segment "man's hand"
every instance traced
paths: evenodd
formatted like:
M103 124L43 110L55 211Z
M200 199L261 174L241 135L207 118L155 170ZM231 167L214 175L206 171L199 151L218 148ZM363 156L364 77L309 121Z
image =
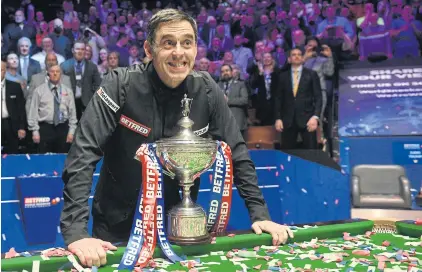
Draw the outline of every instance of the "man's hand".
M278 119L277 119L275 123L275 127L276 131L280 132L284 131L282 130L284 129L282 120Z
M273 239L272 241L274 246L277 246L281 244L286 242L289 237L292 238L294 237L293 233L290 229L289 227L282 225L276 223L268 220L264 220L266 221L257 221L252 224L252 228L256 234L260 235L262 232L266 232L272 235Z
M314 57L315 56L315 52L314 52L313 48L307 48L305 52L305 53L304 57L305 61Z
M318 121L316 117L312 116L314 117L311 117L307 123L307 128L309 132L311 132L315 131L318 125Z
M33 135L32 138L34 143L36 143L36 144L40 143L40 135Z
M68 134L66 139L66 143L72 143L73 142L73 138L74 138L72 134Z
M99 267L104 265L107 263L106 254L106 250L117 250L117 248L109 242L106 242L99 239L91 238L86 238L79 240L72 243L67 247L69 251L77 256L81 264L85 266L90 267L94 266Z
M328 58L331 57L332 57L332 52L330 47L326 45L322 45L322 49L321 54Z
M18 138L20 139L24 139L26 135L26 131L22 129L20 130L18 130Z

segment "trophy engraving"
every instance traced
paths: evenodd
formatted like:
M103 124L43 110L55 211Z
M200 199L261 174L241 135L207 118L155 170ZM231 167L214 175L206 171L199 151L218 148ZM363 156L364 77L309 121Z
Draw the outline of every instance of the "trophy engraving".
M182 116L178 123L180 131L173 137L157 141L156 153L164 169L176 178L183 189L183 197L181 202L170 210L168 214L167 231L169 241L175 244L184 245L188 245L199 244L209 242L211 237L207 230L206 225L207 218L205 210L199 205L192 201L190 195L190 187L194 184L194 180L212 166L216 158L218 146L216 141L199 137L192 132L192 126L194 122L189 118L190 111L193 99L189 98L185 95L181 102Z

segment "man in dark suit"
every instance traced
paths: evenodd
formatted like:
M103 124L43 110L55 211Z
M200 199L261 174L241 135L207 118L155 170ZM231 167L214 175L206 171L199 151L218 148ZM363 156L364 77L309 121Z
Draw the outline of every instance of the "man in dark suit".
M98 88L101 82L101 78L98 69L96 65L90 61L84 59L85 55L85 43L78 41L74 45L72 50L73 54L73 58L68 60L61 64L61 67L64 74L70 77L75 99L75 103L77 112L77 117L79 121L84 110L88 104L93 95Z
M34 44L35 42L36 30L34 26L26 24L24 14L22 10L17 10L15 13L15 22L9 24L5 26L3 37L5 40L5 42L8 46L8 50L11 51L17 52L17 41L22 37L26 37L30 39Z
M229 107L245 140L246 133L247 127L247 118L248 96L248 91L244 83L240 81L233 79L233 70L231 66L227 64L223 64L220 69L221 75L220 80L218 84L220 88L224 93Z
M297 137L300 132L303 142L303 148L308 149L317 149L317 140L316 131L322 106L322 96L319 78L316 72L312 70L303 67L304 59L301 49L295 48L290 51L288 60L290 64L290 68L286 71L281 73L280 80L283 84L280 84L275 94L275 112L276 118L275 127L277 131L282 132L282 149L294 149L296 146Z
M32 76L41 72L41 67L38 61L31 59L29 55L32 44L30 40L26 37L23 37L18 40L19 59L18 66L18 73L24 77L26 80L29 84ZM27 99L27 97L24 98Z
M25 110L25 101L23 95L21 84L11 81L5 79L6 69L6 64L3 60L1 63L1 113L2 119L1 123L2 127L1 133L3 149L2 148L2 153L10 154L14 154L18 153L19 140L24 139L26 135L25 127L27 126Z

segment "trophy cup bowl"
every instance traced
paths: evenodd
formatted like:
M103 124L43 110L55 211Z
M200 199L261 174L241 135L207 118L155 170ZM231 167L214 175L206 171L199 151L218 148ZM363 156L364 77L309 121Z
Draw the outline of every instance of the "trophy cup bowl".
M190 187L194 184L194 180L213 165L216 157L217 149L217 141L201 140L184 140L169 141L163 140L157 142L157 154L163 167L169 172L174 174L180 185L183 189L183 196L182 201L171 209L168 214L167 227L167 233L169 241L175 244L184 245L189 245L206 243L211 239L206 227L206 213L202 207L191 200L190 193Z
M194 184L194 180L197 178L214 164L218 148L217 141L212 140L199 137L194 134L191 129L193 122L189 117L191 99L186 97L182 100L183 116L179 121L178 124L181 129L176 135L170 138L163 139L156 142L156 154L159 159L161 164L168 174L175 177L178 181L183 190L183 196L182 201L171 209L167 216L167 234L168 240L172 243L180 245L190 245L201 244L209 242L211 237L207 230L207 219L205 210L199 205L193 202L190 196L190 187Z

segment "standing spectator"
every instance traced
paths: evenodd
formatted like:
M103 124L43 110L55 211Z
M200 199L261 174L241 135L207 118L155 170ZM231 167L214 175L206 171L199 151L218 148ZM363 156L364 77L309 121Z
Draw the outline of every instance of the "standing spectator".
M55 19L54 22L54 33L49 35L52 40L54 45L54 47L55 51L66 58L67 59L71 57L72 55L71 49L72 47L72 43L68 37L63 34L64 32L63 27L63 23L61 19Z
M122 35L121 33L119 40L114 44L109 44L108 46L108 50L111 51L115 51L119 53L119 66L122 67L127 67L129 64L129 52L127 47L129 40L127 34L123 33Z
M113 51L108 54L108 60L107 58L108 64L108 69L111 70L115 69L119 67L119 60L120 56L118 52Z
M99 53L100 49L105 48L106 48L106 43L104 39L96 32L90 28L86 28L83 33L83 36L81 40L83 41L91 47L92 53L92 57L91 61L95 63L96 64L98 64L99 60Z
M2 153L9 154L15 154L18 152L19 140L24 139L26 135L26 126L25 102L20 84L10 81L5 78L6 70L6 63L2 60L1 65L1 115L2 119L1 123L2 129L1 128L2 147L3 145Z
M257 60L255 65L251 69L250 81L250 85L253 91L253 95L252 99L253 103L253 106L256 110L256 116L260 121L260 125L264 126L273 125L274 123L274 95L276 91L280 86L278 84L279 71L272 56L270 52L262 53L262 57Z
M318 119L321 114L322 102L320 82L317 73L307 68L303 67L304 58L300 49L296 48L291 50L288 59L291 66L289 70L281 73L279 81L285 83L279 85L277 89L275 101L275 116L276 118L275 127L277 131L282 132L282 149L292 149L296 148L298 134L301 134L303 141L303 147L306 149L317 149L317 140L316 131L318 124Z
M211 61L218 61L222 59L224 54L224 52L221 48L221 40L217 37L215 37L212 42L212 46L208 52L207 54L207 58Z
M69 76L71 80L73 93L74 93L76 110L78 120L80 120L82 114L89 102L92 96L97 90L101 82L101 78L99 74L97 66L89 60L85 60L85 43L78 41L73 45L73 58L68 60L61 64L62 69L64 74Z
M42 51L32 56L31 58L37 61L40 65L42 70L45 70L45 63L46 55L49 53L54 53L57 57L57 58L59 65L65 61L65 58L61 55L54 52L53 47L54 46L53 41L50 37L46 36L48 37L43 38L42 43Z
M57 57L55 53L48 53L46 56L44 63L45 63L46 70L44 70L32 76L30 84L28 89L28 93L26 99L25 110L26 108L26 113L29 114L29 110L32 97L33 94L35 89L44 83L48 82L48 77L47 70L51 67L57 65L59 65ZM62 74L60 78L61 83L65 85L69 88L71 89L72 87L71 82L69 76Z
M247 66L249 59L253 58L253 55L251 49L243 46L243 37L239 34L237 34L234 38L234 48L232 51L234 62L238 65L241 70L242 75L243 74L247 74L246 73Z
M31 104L28 119L29 130L32 131L32 138L34 143L38 144L39 153L45 153L49 152L60 153L66 153L69 149L69 145L73 140L73 136L76 129L77 121L75 103L72 90L60 82L61 74L61 70L58 64L48 68L49 81L36 88L31 99Z
M93 61L92 60L92 55L93 57L92 51L92 47L88 44L86 44L85 49L85 58L84 56L85 60ZM94 64L96 64L95 62Z
M19 58L18 71L19 73L27 82L29 85L32 75L39 73L40 71L41 73L41 67L39 63L35 60L34 60L29 57L30 49L32 45L31 40L25 37L21 37L18 42ZM25 98L26 100L26 95Z
M233 70L231 66L227 64L223 64L220 72L221 76L218 84L220 88L224 92L226 100L231 111L236 120L239 129L245 139L247 128L247 119L248 97L248 92L244 82L233 79Z
M142 62L141 60L143 57L139 55L139 50L136 44L132 44L129 48L129 65L137 64Z
M18 72L19 60L17 54L13 53L9 53L7 56L7 64L6 79L20 84L22 89L24 90L24 96L26 92L26 85L27 87L26 79L21 76Z
M99 57L98 69L101 77L101 79L108 70L108 52L106 48L104 48L100 50Z
M217 21L214 16L210 16L208 19L208 21L204 26L201 33L201 38L205 43L207 47L207 48L211 48L213 39L216 37L216 33Z
M22 37L26 37L30 39L32 43L35 43L36 29L34 26L26 24L25 20L25 16L22 10L17 10L15 13L15 22L9 24L5 26L4 33L3 35L5 40L5 43L9 52L12 51L17 52L17 41Z
M40 23L38 30L37 28L36 40L37 52L42 46L42 40L49 35L48 29L48 25L47 22L43 21L41 22ZM35 52L35 50L32 51Z

